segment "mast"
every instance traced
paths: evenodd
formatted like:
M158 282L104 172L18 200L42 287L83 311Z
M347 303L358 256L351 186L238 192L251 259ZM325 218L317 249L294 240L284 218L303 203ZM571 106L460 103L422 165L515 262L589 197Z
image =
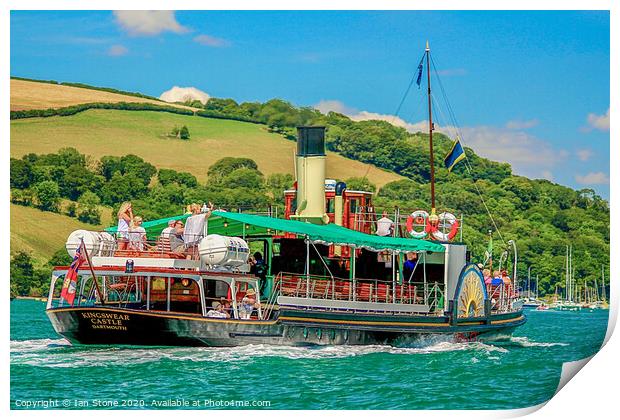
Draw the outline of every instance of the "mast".
M568 301L569 299L569 247L567 244L566 249L566 256L565 277L565 300Z
M427 40L426 47L426 56L427 72L428 94L428 105L429 127L430 163L431 199L431 216L434 216L436 213L435 198L435 176L434 163L433 140L433 131L432 110L431 89L430 66L430 48Z
M602 265L602 298L603 302L606 302L606 292L604 274L605 270L604 269L604 265Z

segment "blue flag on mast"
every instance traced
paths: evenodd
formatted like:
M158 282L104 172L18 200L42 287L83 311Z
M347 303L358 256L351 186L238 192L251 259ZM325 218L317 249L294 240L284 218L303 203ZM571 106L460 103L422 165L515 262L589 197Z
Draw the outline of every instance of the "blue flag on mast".
M450 173L455 165L466 157L463 149L459 139L457 138L454 143L451 149L446 156L444 160L444 164Z
M416 83L418 87L419 88L421 84L421 81L423 69L423 60L422 60L419 65L418 68L418 73L416 81Z

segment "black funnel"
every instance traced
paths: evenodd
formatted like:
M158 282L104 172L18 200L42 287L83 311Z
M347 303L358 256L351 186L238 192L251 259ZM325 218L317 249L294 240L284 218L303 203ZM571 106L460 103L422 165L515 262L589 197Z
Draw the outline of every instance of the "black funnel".
M297 127L298 132L297 141L297 156L325 156L325 127L321 126L306 126L302 127Z

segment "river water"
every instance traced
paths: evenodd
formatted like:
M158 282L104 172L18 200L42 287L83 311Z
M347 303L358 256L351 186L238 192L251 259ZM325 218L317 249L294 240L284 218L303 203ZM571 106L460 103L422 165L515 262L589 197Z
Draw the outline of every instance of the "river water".
M124 408L192 408L347 409L501 409L526 407L542 403L552 397L558 385L562 363L591 356L600 349L606 330L609 311L556 312L531 310L527 312L528 322L517 330L510 341L499 343L457 343L435 338L421 339L405 348L382 346L343 346L308 348L277 346L248 346L228 349L202 348L139 348L112 346L73 346L56 334L46 316L44 302L16 300L11 302L11 378L10 395L12 408Z

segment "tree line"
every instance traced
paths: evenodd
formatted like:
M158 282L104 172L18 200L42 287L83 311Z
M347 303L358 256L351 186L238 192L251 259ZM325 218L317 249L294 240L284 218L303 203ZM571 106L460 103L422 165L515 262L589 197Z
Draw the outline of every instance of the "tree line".
M482 259L488 243L488 230L493 231L498 256L508 239L516 240L521 250L519 272L524 274L531 265L534 273L539 274L541 293L551 293L564 282L562 277L565 245L573 244L577 283L592 282L600 272L601 265L609 266L609 204L590 189L575 190L544 180L535 180L513 175L509 164L494 162L476 155L472 149L465 148L470 172L462 162L449 173L443 166L443 158L452 144L452 140L437 132L434 136L438 209L464 215L464 239L478 260ZM122 157L104 157L97 163L74 167L71 172L80 175L52 174L56 169L47 165L29 164L48 167L34 170L34 180L24 187L17 169L15 185L13 179L13 159L11 163L11 188L26 191L26 200L33 205L52 208L56 195L78 199L87 191L93 192L102 204L113 206L129 198L143 208L143 216L147 219L175 215L184 203L213 201L223 206L263 209L270 203L277 203L284 185L290 187L291 175L279 174L266 177L248 160L225 157L224 162L233 166L219 173L217 162L209 170L209 182L203 186L197 183L191 174L180 175L178 181L166 181L177 177L157 169L133 154ZM264 103L254 102L238 103L232 99L212 98L204 105L196 101L183 104L203 108L194 115L213 118L224 118L268 125L268 129L294 142L296 136L295 127L301 125L326 125L326 148L344 156L400 174L407 179L387 184L377 191L375 204L378 208L429 209L429 187L430 169L427 133L412 133L383 121L353 121L345 115L332 112L324 114L310 107L298 107L277 98ZM366 189L376 188L365 179L351 179L350 183L362 185ZM54 185L36 186L45 180L58 184L58 194ZM28 164L32 156L15 164L17 168ZM150 181L157 173L158 181L151 186ZM488 217L487 208L491 211L495 223ZM70 155L80 154L73 150Z

